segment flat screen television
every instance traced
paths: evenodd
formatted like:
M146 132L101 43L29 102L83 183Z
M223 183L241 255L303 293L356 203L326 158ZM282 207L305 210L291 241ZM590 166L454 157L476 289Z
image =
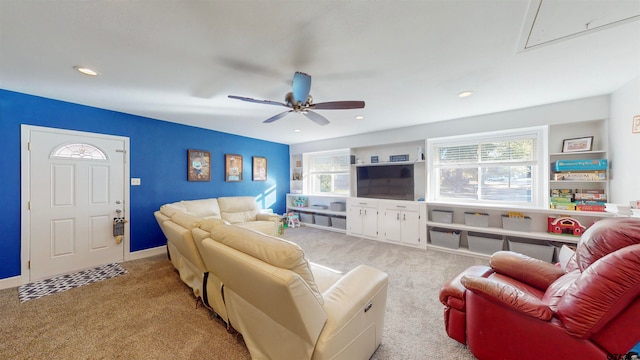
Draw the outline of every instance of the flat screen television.
M388 165L381 165L361 166L357 167L357 197L404 200L414 200L414 164L390 164Z

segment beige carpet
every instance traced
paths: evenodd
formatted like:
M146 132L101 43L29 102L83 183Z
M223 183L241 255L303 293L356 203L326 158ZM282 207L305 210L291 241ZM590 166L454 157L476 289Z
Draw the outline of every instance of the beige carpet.
M43 359L48 358L77 359L250 359L241 337L226 331L222 322L212 317L211 312L202 306L198 307L190 290L182 282L165 256L156 256L150 258L122 263L129 273L118 277L23 303L19 302L17 288L0 290L0 359ZM359 264L368 264L387 272L390 276L385 331L382 344L371 359L474 359L468 350L445 335L442 320L442 306L438 300L438 290L443 283L468 266L486 261L456 255L420 250L356 238L336 233L307 228L288 229L284 237L301 244L310 260L345 272Z

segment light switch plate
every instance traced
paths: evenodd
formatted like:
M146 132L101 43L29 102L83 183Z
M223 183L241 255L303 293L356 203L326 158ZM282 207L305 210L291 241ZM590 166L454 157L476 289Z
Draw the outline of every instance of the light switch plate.
M139 178L131 178L131 185L133 186L137 186L141 185L141 179Z

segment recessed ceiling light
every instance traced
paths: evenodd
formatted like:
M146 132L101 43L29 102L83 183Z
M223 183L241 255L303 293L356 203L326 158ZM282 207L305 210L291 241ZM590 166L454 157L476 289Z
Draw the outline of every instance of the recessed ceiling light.
M364 119L364 115L358 115L354 118L357 120L362 120Z
M80 66L74 66L73 68L78 71L86 75L93 76L97 76L99 73L89 68Z
M463 91L458 94L458 97L463 98L467 97L473 94L473 92L471 91Z
M302 131L299 129L294 129L293 132L294 132L298 133Z

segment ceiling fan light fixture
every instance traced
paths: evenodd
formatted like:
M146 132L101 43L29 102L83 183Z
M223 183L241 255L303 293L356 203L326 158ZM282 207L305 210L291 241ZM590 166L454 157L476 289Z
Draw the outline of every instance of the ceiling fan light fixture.
M80 66L73 66L73 69L83 74L90 76L96 76L100 74L96 71L92 69L86 67Z
M465 98L470 96L474 93L471 91L462 91L464 92L460 92L458 95L459 98Z

